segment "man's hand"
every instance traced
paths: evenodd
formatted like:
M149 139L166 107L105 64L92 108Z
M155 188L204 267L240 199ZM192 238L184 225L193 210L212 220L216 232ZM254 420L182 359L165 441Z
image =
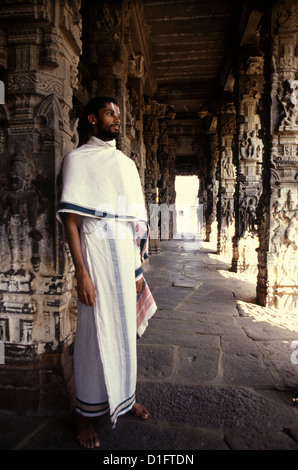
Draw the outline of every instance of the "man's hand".
M144 278L143 277L137 281L136 282L136 289L137 293L141 292L141 291L143 287Z
M77 274L77 286L78 300L83 303L89 306L94 306L96 299L96 291L87 271L84 271Z

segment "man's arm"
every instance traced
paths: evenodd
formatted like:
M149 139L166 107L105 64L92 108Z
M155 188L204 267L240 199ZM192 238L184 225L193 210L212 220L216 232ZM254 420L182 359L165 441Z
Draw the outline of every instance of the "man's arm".
M144 278L143 277L141 278L140 279L136 281L136 289L137 293L141 292L141 291L143 287Z
M72 213L68 213L66 217L65 226L65 232L74 264L77 281L77 286L78 300L87 305L94 305L96 299L96 295L95 288L90 278L83 259L80 240L77 223L77 215Z

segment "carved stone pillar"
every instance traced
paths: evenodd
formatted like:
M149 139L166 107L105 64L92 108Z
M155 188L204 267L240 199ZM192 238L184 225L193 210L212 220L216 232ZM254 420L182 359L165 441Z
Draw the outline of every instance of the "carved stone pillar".
M151 232L150 245L150 253L160 253L160 238L166 239L170 238L173 233L173 215L170 201L174 199L174 173L170 174L170 165L173 172L174 169L173 158L173 149L170 150L167 129L164 119L173 119L174 116L173 109L167 105L161 104L154 100L148 99L145 107L144 124L144 141L146 149L145 191L145 197L149 216L151 221L154 221ZM167 155L171 155L171 159L167 159ZM166 211L164 213L160 212L162 208ZM157 216L160 222L157 225ZM153 209L154 215L151 214Z
M95 0L91 0L82 4L82 14L84 23L83 38L84 54L80 63L80 72L87 91L87 100L97 96L111 96L117 100L121 113L121 136L118 143L118 147L127 154L130 155L130 140L126 134L126 100L128 99L126 86L128 69L128 51L125 46L124 37L131 13L126 1L99 2Z
M158 198L157 183L159 179L159 169L157 157L159 129L158 120L155 111L156 102L150 100L145 109L144 124L144 141L146 152L145 186L144 187L147 212L152 219L152 210L159 203ZM154 226L150 236L149 253L152 254L156 254L160 253L160 225L158 222L156 217L160 217L160 215L154 212Z
M232 256L232 241L235 231L234 204L234 199L236 176L236 171L233 162L233 143L236 126L236 122L234 106L231 102L223 102L222 109L219 118L220 150L220 177L219 200L218 223L218 241L217 252L231 260Z
M261 305L276 307L297 311L298 281L298 186L298 83L297 79L298 65L297 49L298 35L298 6L294 0L276 2L272 13L271 34L272 48L271 73L270 80L272 84L271 94L270 125L270 146L266 155L263 205L260 210L260 234L259 271L257 289L257 298Z
M176 152L177 148L176 144L174 140L169 138L168 151L168 157L167 164L168 162L167 172L168 176L167 181L167 203L171 209L175 207L176 198L175 181L176 176L175 172ZM176 208L170 211L170 239L177 233L177 217Z
M135 69L129 73L127 94L126 111L126 124L125 128L126 132L126 137L130 144L130 156L134 161L138 169L143 188L144 188L145 178L146 156L146 151L143 133L143 117L145 110L145 105L143 95L143 77L144 79L143 71L141 76L136 76Z
M257 229L257 208L262 191L262 169L263 143L260 135L261 127L261 121L258 111L263 90L264 81L263 64L263 57L256 55L255 51L246 50L240 58L236 89L238 93L237 99L238 137L237 160L237 184L236 199L237 203L236 218L236 232L233 241L233 251L232 270L236 272L247 272L257 275L257 251L259 244Z
M218 138L217 125L218 118L214 117L209 130L210 140L210 164L208 169L207 167L208 179L206 182L206 178L200 182L200 186L205 187L206 195L204 199L204 205L203 209L204 217L204 238L211 243L216 243L218 231L217 210L219 185L218 177L219 153Z
M174 232L174 226L176 214L174 207L176 195L175 188L175 147L173 142L169 139L166 121L162 119L160 123L157 158L159 166L159 170L160 176L158 182L158 202L160 207L166 207L168 211L168 227L164 227L168 230L168 237L169 239L173 238ZM161 236L165 240L165 235L162 230Z
M1 30L5 33L6 43L8 84L6 92L6 103L0 107L1 125L0 153L1 163L1 210L0 233L1 255L0 289L1 293L0 309L1 339L5 344L5 364L0 366L1 383L0 392L1 407L40 414L69 407L67 391L71 391L71 348L75 326L75 316L72 307L72 275L70 271L69 257L65 251L62 229L55 217L58 201L59 173L63 156L74 147L76 122L70 121L69 115L72 104L73 89L76 85L76 75L81 46L80 1L50 2L12 2L4 0L1 7ZM24 26L16 27L16 23Z
M80 104L76 106L78 115L87 101L95 96L110 96L116 99L119 105L121 113L121 132L116 146L136 163L143 186L145 181L146 151L143 136L143 116L145 111L144 94L144 85L149 74L145 69L145 60L143 55L147 55L144 27L141 31L143 20L141 4L127 0L114 0L103 2L95 0L91 0L82 3L83 31L83 48L84 52L80 64L81 87L76 96ZM142 48L139 43L141 38Z

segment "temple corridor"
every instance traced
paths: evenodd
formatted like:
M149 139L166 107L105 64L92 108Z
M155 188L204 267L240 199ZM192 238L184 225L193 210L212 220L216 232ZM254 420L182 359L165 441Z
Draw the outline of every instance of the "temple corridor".
M77 324L77 295L73 264L63 227L56 217L62 189L62 171L65 155L87 140L83 117L86 104L96 96L115 97L122 117L115 146L135 163L149 220L153 209L162 207L169 216L165 222L159 209L155 225L150 223L150 265L146 273L159 307L138 347L140 352L139 377L140 393L153 412L149 423L134 426L127 416L104 446L129 446L128 436L115 437L128 425L135 436L136 447L171 448L163 429L167 428L177 448L194 446L192 438L195 432L196 448L269 448L297 448L297 412L291 401L298 393L297 375L298 237L298 11L297 0L2 0L0 8L0 254L0 407L6 428L6 412L40 417L42 424L35 437L41 439L53 422L45 417L67 413L74 401L73 351ZM186 189L179 193L175 184L180 177L196 179L196 192L183 208ZM21 446L34 446L35 424L28 418L33 434L32 440L22 441ZM188 208L195 217L189 226L184 226ZM8 433L7 440L15 446L15 435ZM142 438L136 431L146 429Z

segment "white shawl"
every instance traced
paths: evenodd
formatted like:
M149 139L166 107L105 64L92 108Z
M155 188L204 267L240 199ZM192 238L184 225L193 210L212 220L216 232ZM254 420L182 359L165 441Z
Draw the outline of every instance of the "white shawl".
M58 219L63 222L63 213L70 212L95 217L115 217L128 220L146 221L147 217L142 189L137 169L133 161L116 148L115 141L105 142L93 136L87 143L68 153L64 158L63 171L63 189L58 211Z

